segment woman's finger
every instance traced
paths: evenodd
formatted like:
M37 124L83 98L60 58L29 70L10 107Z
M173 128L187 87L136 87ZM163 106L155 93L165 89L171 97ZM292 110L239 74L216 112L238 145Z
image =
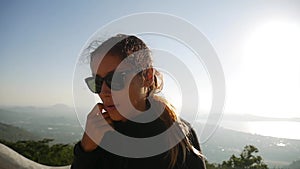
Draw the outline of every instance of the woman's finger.
M99 126L103 126L109 124L109 125L113 124L113 122L109 115L106 113L104 114L102 114L98 116L91 119L92 123L95 125Z
M89 115L88 116L90 117L101 116L102 112L104 109L104 105L101 103L97 103L93 108Z
M102 113L103 118L111 125L113 124L113 121L110 117L108 112L103 112L105 113Z

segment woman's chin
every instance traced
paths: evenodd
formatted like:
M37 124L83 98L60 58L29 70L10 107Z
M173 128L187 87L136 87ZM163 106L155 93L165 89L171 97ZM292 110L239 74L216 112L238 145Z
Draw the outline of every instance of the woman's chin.
M115 111L108 111L110 118L114 121L126 121L127 119L121 115L118 111L114 110Z

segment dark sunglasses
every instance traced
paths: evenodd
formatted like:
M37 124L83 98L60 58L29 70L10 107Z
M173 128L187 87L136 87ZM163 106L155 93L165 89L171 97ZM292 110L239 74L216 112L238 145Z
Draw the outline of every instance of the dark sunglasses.
M129 71L117 72L110 72L104 77L103 78L97 75L95 76L86 78L85 81L89 89L94 93L99 94L101 91L102 86L104 81L108 87L113 90L116 91L123 89L125 86L125 78L127 74L133 72L133 70L127 70Z

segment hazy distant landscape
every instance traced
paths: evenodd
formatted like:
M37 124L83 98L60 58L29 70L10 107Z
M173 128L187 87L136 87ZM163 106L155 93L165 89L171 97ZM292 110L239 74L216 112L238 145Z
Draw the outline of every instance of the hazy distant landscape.
M29 107L15 107L0 109L0 123L7 124L18 127L27 131L31 133L37 137L34 138L51 138L55 139L53 143L72 143L78 140L82 134L82 129L80 126L75 113L72 109L64 105L55 105L55 106L43 108Z
M50 138L54 139L53 143L68 143L73 144L80 139L83 131L77 119L77 117L73 109L64 105L53 105L55 106L41 108L33 107L4 107L0 108L0 138L8 141L27 140L35 140L45 138ZM300 160L300 140L280 138L270 137L253 134L227 129L220 127L208 141L202 144L202 148L209 161L219 163L224 160L226 160L233 154L239 154L245 145L255 145L259 150L260 154L269 166L286 166L297 160ZM230 116L224 117L224 120L229 120L242 122L242 117L245 121L250 120L254 121L260 119L261 121L261 117L250 116L248 117L244 116L240 117L232 115ZM201 130L200 127L195 127L195 128L199 134ZM269 121L273 121L277 119L270 118ZM262 120L266 121L269 119L264 119ZM298 119L292 119L297 121Z

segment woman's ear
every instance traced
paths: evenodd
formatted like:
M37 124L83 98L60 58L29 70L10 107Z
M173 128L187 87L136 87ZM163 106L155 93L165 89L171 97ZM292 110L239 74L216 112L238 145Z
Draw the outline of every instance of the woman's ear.
M144 87L150 87L154 82L155 69L151 68L146 68L148 69L144 70L142 74L143 74L143 75L144 83L143 81Z

